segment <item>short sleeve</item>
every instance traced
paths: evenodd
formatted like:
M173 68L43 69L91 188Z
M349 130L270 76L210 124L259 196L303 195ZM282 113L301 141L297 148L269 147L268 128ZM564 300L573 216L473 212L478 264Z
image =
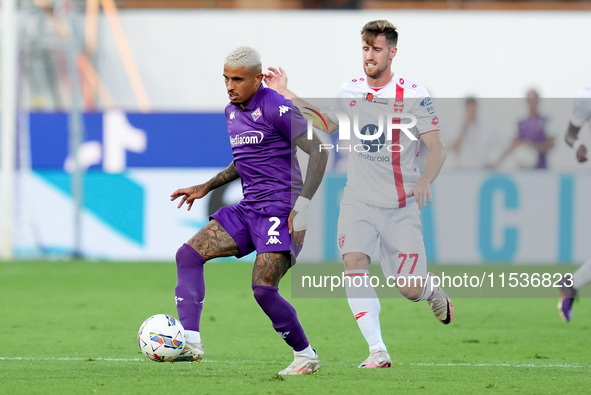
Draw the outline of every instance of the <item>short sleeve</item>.
M421 135L436 131L440 131L439 125L440 121L432 99L426 89L421 87L413 106L413 115L415 115L417 119L417 127L419 135Z
M281 95L275 92L275 97L269 98L266 110L271 122L289 141L293 141L298 137L307 132L307 122L297 107L292 105L291 100L286 99Z
M335 110L343 113L347 113L347 109L345 105L345 100L351 98L347 98L343 88L341 87L337 93L335 102L330 108L330 110ZM334 124L339 125L339 120L336 114L332 112L327 112L328 117Z

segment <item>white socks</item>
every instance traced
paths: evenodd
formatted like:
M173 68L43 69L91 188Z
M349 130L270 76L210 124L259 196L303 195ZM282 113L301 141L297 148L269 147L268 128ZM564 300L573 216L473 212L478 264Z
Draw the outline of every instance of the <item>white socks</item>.
M434 295L437 288L433 286L433 281L432 274L428 272L424 286L423 291L419 299L415 300L416 301L427 300L431 299Z
M185 340L188 342L193 343L197 343L201 342L200 332L197 331L185 330Z
M308 347L303 350L295 352L297 351L294 350L294 357L303 356L313 359L316 355L316 353L313 348L309 345Z
M379 316L381 308L379 300L375 291L368 281L354 281L353 277L369 275L369 270L345 270L345 276L351 279L351 281L345 281L345 287L349 305L357 321L357 323L364 337L368 344L370 352L379 349L387 351L386 347L382 340Z

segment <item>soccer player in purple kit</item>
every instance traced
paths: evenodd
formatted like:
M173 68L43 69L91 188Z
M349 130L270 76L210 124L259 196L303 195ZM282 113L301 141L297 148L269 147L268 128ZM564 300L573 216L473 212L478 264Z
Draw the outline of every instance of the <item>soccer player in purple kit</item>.
M243 256L257 250L252 275L252 288L256 301L271 320L273 327L294 351L294 361L279 375L298 375L315 373L320 366L320 359L310 345L293 306L278 293L278 284L290 267L302 246L307 226L307 212L310 201L321 182L328 158L327 154L319 150L320 141L317 136L307 140L307 124L298 109L291 107L291 102L273 90L264 87L260 56L254 48L238 47L227 56L224 63L224 78L230 101L225 110L227 124L234 160L227 168L205 183L177 190L171 196L171 201L181 197L179 208L186 203L189 211L196 199L202 198L214 189L240 178L244 197L238 204L221 208L210 217L210 222L178 249L176 256L178 282L174 292L179 318L186 331L186 344L182 354L176 361L201 361L203 357L203 344L199 332L205 289L203 269L205 262L218 257ZM309 155L306 178L303 182L296 156L296 145Z

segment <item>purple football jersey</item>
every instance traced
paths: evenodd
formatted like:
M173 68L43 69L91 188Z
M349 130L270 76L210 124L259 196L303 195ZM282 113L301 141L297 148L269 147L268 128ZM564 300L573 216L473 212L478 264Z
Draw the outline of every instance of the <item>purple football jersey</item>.
M291 106L291 102L273 90L262 85L246 105L244 110L238 105L230 103L226 106L225 112L234 162L241 179L244 197L241 201L254 207L264 207L273 202L282 202L291 205L300 193L302 185L302 178L296 155L296 147L292 140L307 132L307 123L297 108Z

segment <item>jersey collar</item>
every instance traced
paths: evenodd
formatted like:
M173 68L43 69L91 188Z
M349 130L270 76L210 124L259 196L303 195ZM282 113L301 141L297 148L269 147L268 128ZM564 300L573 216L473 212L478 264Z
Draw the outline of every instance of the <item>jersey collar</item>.
M377 92L381 90L389 85L395 80L397 74L393 73L391 80L390 80L384 85L380 87L374 87L370 86L368 82L366 82L369 88Z
M244 107L244 111L250 111L254 110L257 106L261 96L264 88L262 82L259 86L259 87L255 93L249 100Z

